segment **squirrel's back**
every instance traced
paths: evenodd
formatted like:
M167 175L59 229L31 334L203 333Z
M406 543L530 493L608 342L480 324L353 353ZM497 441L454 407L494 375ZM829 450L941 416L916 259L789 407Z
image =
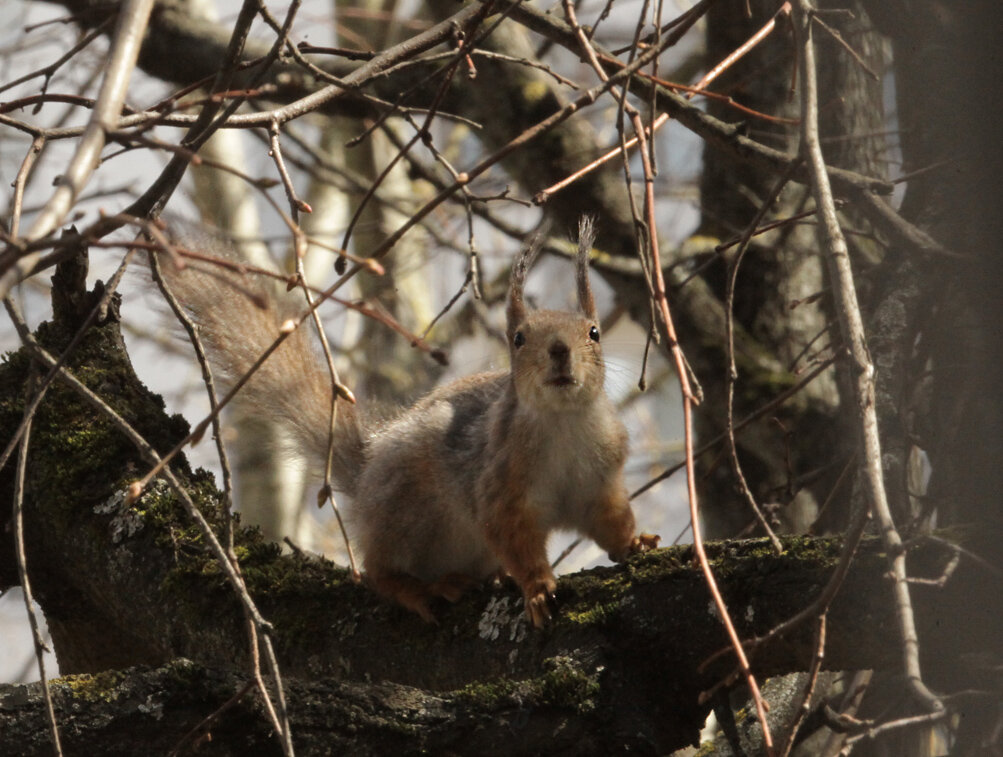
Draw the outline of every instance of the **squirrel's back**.
M511 379L508 371L471 375L438 388L393 420L372 432L365 468L360 478L349 519L366 563L429 581L450 573L482 578L498 570L498 562L483 545L474 495L477 478L483 467L490 431L491 412L504 395Z

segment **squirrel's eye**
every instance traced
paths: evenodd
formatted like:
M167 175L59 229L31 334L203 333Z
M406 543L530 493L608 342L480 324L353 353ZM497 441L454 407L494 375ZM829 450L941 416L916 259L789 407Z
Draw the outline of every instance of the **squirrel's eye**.
M589 331L589 337L595 342L600 342L600 334L598 329L596 326L592 326Z
M513 343L514 347L519 348L525 344L525 337L521 331L516 331L513 337Z

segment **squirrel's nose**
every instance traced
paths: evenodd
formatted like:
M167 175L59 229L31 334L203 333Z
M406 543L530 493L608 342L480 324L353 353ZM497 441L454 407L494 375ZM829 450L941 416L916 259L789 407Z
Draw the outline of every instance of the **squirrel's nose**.
M555 340L550 346L548 352L551 357L556 360L566 359L568 356L570 351L567 345L562 340Z

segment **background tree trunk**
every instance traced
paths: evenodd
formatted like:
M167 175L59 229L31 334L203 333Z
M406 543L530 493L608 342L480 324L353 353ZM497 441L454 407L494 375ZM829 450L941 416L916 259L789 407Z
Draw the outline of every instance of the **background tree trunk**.
M797 533L838 531L845 527L847 510L829 507L818 522L820 506L828 499L855 446L851 429L842 419L837 364L806 387L797 406L788 406L743 430L737 438L742 469L757 503L770 508L780 529ZM737 273L733 317L782 370L805 370L815 357L841 353L823 260L818 251L812 218L803 224L783 227L755 238ZM827 163L877 178L887 177L881 81L869 76L863 65L880 76L884 70L883 44L859 2L850 4L851 15L823 16L864 60L861 64L826 34L821 33L817 52L824 117L821 121ZM744 65L723 74L714 89L757 111L796 121L790 125L750 118L741 123L744 133L791 155L799 154L798 105L792 94L794 61L787 18L781 17L776 30L745 57ZM737 163L717 150L706 147L701 184L701 233L723 241L742 234L772 193L778 174L756 165ZM721 537L737 534L754 522L748 506L739 495L727 451L703 459L708 534ZM776 2L751 2L752 17L745 17L744 0L716 2L707 15L707 69L717 64L748 39L777 12ZM709 409L698 416L700 436L713 439L725 428L727 358L720 343L689 350L691 362L698 359ZM734 416L741 418L768 399L776 388L749 371L738 354ZM808 187L789 181L760 224L795 215L814 207ZM704 277L722 300L735 259L736 247L708 264ZM882 251L873 242L852 237L855 262L864 277ZM737 119L730 105L711 99L707 112L732 123ZM849 228L857 227L860 216L851 212L845 216Z

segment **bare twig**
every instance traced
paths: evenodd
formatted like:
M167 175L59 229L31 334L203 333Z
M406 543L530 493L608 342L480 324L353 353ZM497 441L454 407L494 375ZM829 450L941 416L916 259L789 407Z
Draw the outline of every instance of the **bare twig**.
M757 648L781 636L813 618L820 617L826 613L845 579L869 518L868 509L860 507L847 531L838 562L832 574L817 598L811 602L808 606L762 635L745 641L743 645L753 651ZM699 669L703 669L717 659L729 653L730 649L725 647L712 655L702 662Z
M15 550L19 580L21 586L28 620L32 635L34 649L46 707L54 753L61 757L62 751L59 730L45 667L44 656L46 646L42 637L33 605L33 595L27 565L24 540L23 509L24 486L32 419L37 404L26 403L27 407L24 416L24 431L20 444L15 477L15 486L13 506L13 515ZM35 382L29 380L29 387Z
M332 467L336 444L335 435L337 415L337 401L341 399L355 404L354 394L341 382L317 307L306 279L303 259L306 248L306 236L298 223L298 212L303 209L312 212L308 204L298 199L282 158L278 123L274 121L270 131L271 154L285 185L293 222L291 228L294 240L294 256L296 268L296 276L313 321L326 361L332 388L329 415L327 452L325 461L324 484L318 496L318 506L322 505L325 498L330 504L340 530L349 560L352 578L357 582L361 580L361 573L357 566L352 545L349 539L341 512L333 496Z
M827 615L823 612L818 618L815 637L815 652L802 697L802 702L792 723L789 728L783 745L779 753L781 757L787 757L793 748L799 728L810 711L812 696L824 658L826 638L826 621Z
M129 81L137 60L148 18L154 4L153 0L126 0L119 12L118 23L102 85L90 121L58 186L26 234L26 239L35 240L46 236L61 224L98 164L98 157L105 144L106 132L115 129L126 95ZM39 253L28 253L17 258L9 269L0 272L0 298L4 298L11 288L33 269Z
M783 553L783 547L770 526L749 487L738 456L734 424L734 390L738 375L734 357L734 294L739 268L753 234L788 182L792 171L789 171L779 178L742 235L738 249L730 264L726 290L725 312L726 328L726 349L728 365L726 367L726 391L727 395L726 428L730 461L743 496L760 526L770 539L777 556Z
M959 545L932 534L920 534L905 544L905 548L909 549L920 543L932 543L937 544L946 548L969 559L981 568L986 571L998 581L1003 580L1003 572L984 558Z
M269 155L273 160L279 173L291 210L291 217L298 226L297 212L311 213L312 209L309 204L298 197L294 185L283 160L280 144L280 128L277 121L273 121L269 126ZM300 237L303 231L299 231Z
M664 46L664 41L662 46L650 48L629 65L625 66L610 76L608 80L584 92L580 96L557 111L528 128L469 170L460 174L458 178L414 213L412 217L371 252L372 257L379 258L392 248L408 230L418 223L461 187L480 175L522 146L566 120L582 108L592 104L603 93L629 80L632 75L660 54ZM333 286L332 292L359 271L357 266L351 269Z
M869 727L864 732L848 737L843 748L840 752L841 756L850 754L856 743L866 740L871 740L884 733L903 728L933 723L944 719L948 713L941 703L941 709L919 715L898 719Z
M24 190L30 173L35 162L43 149L46 142L45 137L37 136L33 140L18 171L14 184L14 191L12 199L10 235L11 239L17 239L19 230Z
M39 76L44 76L44 81L41 87L41 94L45 94L49 82L59 68L103 33L113 17L109 15L109 18L102 22L84 36L66 52L53 62L39 69L26 74L16 79L0 85L0 93ZM37 113L41 103L38 104L34 112Z
M880 81L880 77L866 64L861 55L854 50L845 40L840 32L828 24L817 14L813 14L812 20L827 32L847 51L860 67L871 78L876 81Z
M218 416L218 395L210 366L197 329L173 294L161 274L158 255L152 253L149 258L152 277L172 311L188 335L199 363L213 416L212 424L213 434L221 467L223 490L223 505L226 517L227 541L227 551L233 557L234 538L232 520L230 514L232 503L232 474L222 437ZM170 245L168 240L161 238L158 242L169 249Z
M692 87L680 87L686 90L688 100L697 94L704 93L707 86L772 32L776 22L776 18L782 12L789 12L789 3L785 3L787 10L782 9L761 29L714 67ZM553 194L563 189L640 142L640 138L635 136L562 180L542 190L534 196L534 203L543 204ZM673 36L676 40L695 23L709 7L710 2L702 2L691 10ZM669 120L670 116L666 113L661 113L645 130L645 134L649 137ZM587 44L590 60L594 68L601 73L601 78L605 80L602 67L590 41L582 41L581 44ZM573 17L569 14L569 23L581 41L585 38Z
M639 115L634 115L634 129L640 141L639 150L645 170L645 203L648 226L650 230L649 241L655 278L655 296L674 360L682 395L684 422L684 440L686 455L687 490L695 552L706 582L752 696L763 732L763 740L769 755L773 755L774 747L766 713L766 706L734 625L719 589L704 548L700 525L696 481L692 420L693 408L697 401L689 382L689 370L677 338L668 304L658 248L656 228L653 176L644 142L644 129Z
M804 387L816 378L833 363L835 359L829 359L816 366L796 384L781 393L734 424L735 431L739 430L780 406L792 397L799 393ZM670 467L647 482L632 493L629 498L634 499L685 467L684 461ZM723 432L696 449L694 454L699 456L704 454L726 439L726 434Z
M797 0L794 26L800 54L802 146L808 164L812 190L819 213L818 238L830 272L843 340L849 352L852 387L858 418L858 433L862 442L864 495L876 517L887 552L894 581L894 590L900 634L903 646L903 664L912 692L929 712L943 714L944 706L940 699L929 690L923 680L919 660L919 646L907 577L905 550L891 515L884 485L874 383L874 366L870 359L847 246L839 224L819 140L817 87L811 17L813 9L808 0Z
M239 565L234 548L234 535L231 508L232 476L218 420L218 397L209 364L197 330L172 293L160 272L158 255L150 254L150 265L154 280L176 316L188 333L201 368L210 403L213 433L221 466L224 488L222 501L224 512L226 535L226 552L235 570L239 571ZM252 618L244 607L249 636L249 644L252 651L252 675L260 693L266 710L277 732L281 734L288 730L288 726L283 724L271 701L270 696L260 672L260 664L258 630ZM210 722L229 707L228 702L202 723ZM169 250L170 242L161 236L155 240ZM248 684L232 702L236 702L252 684ZM189 733L179 746L193 734ZM193 733L204 724L200 724Z
M346 228L341 245L344 249L348 249L351 235L368 203L396 165L410 151L413 146L426 137L430 125L462 59L462 53L456 53L451 63L446 68L445 74L434 97L430 108L422 125L405 145L401 147L376 178L372 181L360 200ZM476 17L470 21L477 21Z

